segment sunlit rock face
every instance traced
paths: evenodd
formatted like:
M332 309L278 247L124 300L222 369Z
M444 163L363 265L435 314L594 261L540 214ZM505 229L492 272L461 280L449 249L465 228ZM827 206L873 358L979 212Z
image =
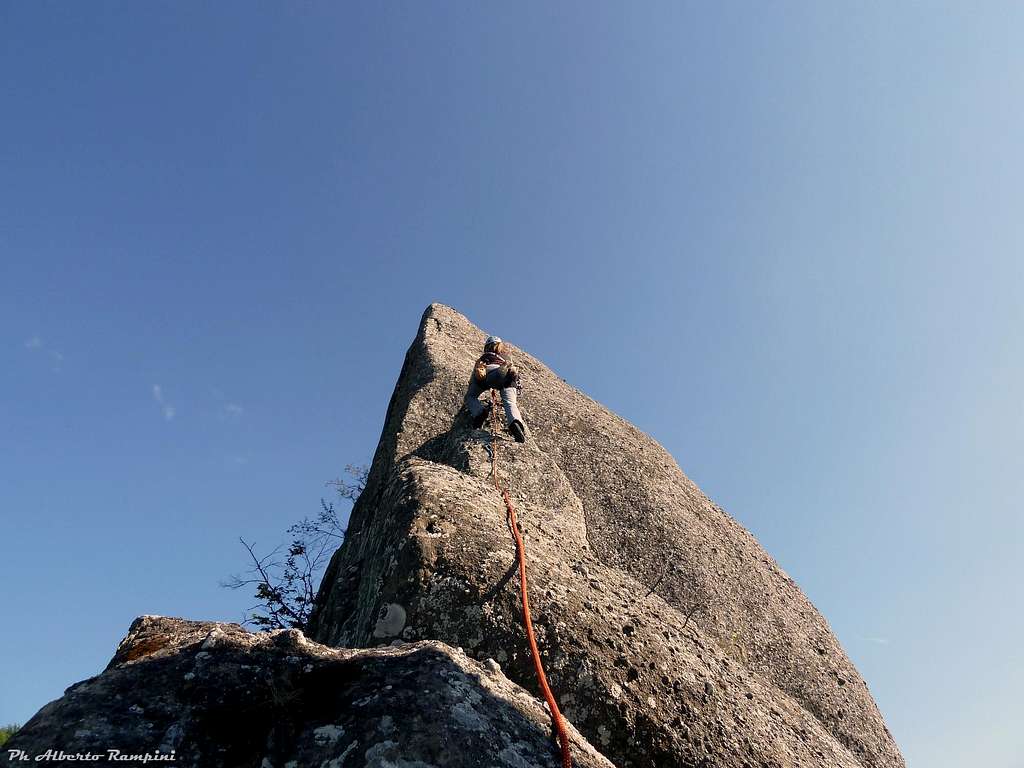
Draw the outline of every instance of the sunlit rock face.
M553 689L566 717L617 766L903 766L903 760L867 688L822 617L795 584L744 528L706 497L654 440L589 398L524 351L513 349L525 388L519 401L531 433L525 445L471 427L461 407L471 369L486 334L453 309L435 303L426 310L395 387L366 488L353 509L345 543L334 557L323 582L309 635L331 646L365 647L429 639L464 648L472 657L496 659L511 679L538 692L520 621L515 553L503 503L492 482L490 450L496 450L500 477L508 480L525 534L535 626Z
M33 717L4 747L10 763L122 765L126 756L187 768L470 768L553 768L560 763L522 629L514 543L490 468L493 455L501 482L508 482L525 537L535 629L553 690L568 722L574 764L583 768L813 766L897 768L905 765L865 685L816 609L749 533L703 495L656 442L578 391L525 352L513 350L525 384L520 403L531 433L525 443L472 428L461 408L470 370L486 335L456 311L436 303L427 309L399 376L365 489L353 509L345 542L329 564L306 635L297 630L253 634L236 625L147 616L136 619L104 672L72 686Z

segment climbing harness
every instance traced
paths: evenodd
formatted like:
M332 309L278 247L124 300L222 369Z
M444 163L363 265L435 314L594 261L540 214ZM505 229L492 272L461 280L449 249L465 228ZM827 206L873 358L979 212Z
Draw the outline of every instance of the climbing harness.
M492 386L496 386L499 381L502 388L509 386L512 379L518 384L518 376L515 368L510 361L494 352L485 352L476 362L474 366L474 376L480 386L485 386L488 381L493 382Z
M491 472L495 488L501 495L507 510L507 522L515 540L521 585L521 597L523 620L537 677L549 708L554 726L557 732L561 750L562 768L571 768L572 764L569 745L568 733L556 701L549 687L533 631L528 595L525 550L524 543L518 527L515 508L512 502L508 485L502 487L498 480L497 465L498 405L497 392L491 389Z

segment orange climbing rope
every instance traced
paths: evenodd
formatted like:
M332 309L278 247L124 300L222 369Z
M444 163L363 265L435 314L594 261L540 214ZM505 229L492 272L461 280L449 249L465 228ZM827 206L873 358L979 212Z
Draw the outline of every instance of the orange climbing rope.
M518 526L515 508L511 499L509 488L500 486L497 470L498 398L496 390L491 389L491 430L491 471L495 489L501 494L507 510L507 521L515 539L521 584L521 591L523 619L535 669L538 679L557 731L561 749L562 768L571 768L572 762L570 753L568 733L556 701L549 687L533 631L528 595L525 548Z

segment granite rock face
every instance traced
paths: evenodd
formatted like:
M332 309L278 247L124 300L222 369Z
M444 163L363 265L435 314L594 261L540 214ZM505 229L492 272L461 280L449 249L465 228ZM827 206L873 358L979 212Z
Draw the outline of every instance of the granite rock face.
M501 499L490 481L490 450L498 451L499 475L509 480L526 541L534 621L552 688L567 719L617 766L850 766L896 768L905 764L865 684L821 616L795 584L744 528L708 499L655 441L577 390L525 352L514 350L525 384L520 403L532 434L524 445L471 427L460 405L485 334L453 309L435 303L427 308L394 390L366 488L353 509L345 543L331 561L308 632L317 641L334 646L367 647L428 639L463 647L476 658L496 658L513 681L538 692L520 621L514 548Z
M31 764L123 765L131 755L151 756L149 763L192 768L307 768L420 768L482 765L516 768L557 764L547 710L533 697L505 677L495 663L482 664L437 640L362 650L338 650L308 641L299 630L252 634L237 625L147 616L136 619L104 673L71 686L62 698L45 706L3 748L5 764L18 765L22 753ZM614 767L573 730L572 747L578 765L590 768ZM97 760L69 756L92 754Z
M904 763L869 692L820 614L751 535L702 494L657 443L572 387L531 356L515 351L526 389L520 402L531 431L526 443L472 428L460 406L484 333L456 311L435 303L425 313L395 388L365 490L354 506L345 542L327 569L307 636L297 630L252 634L237 625L144 616L135 621L104 672L69 688L63 697L45 706L4 746L7 763L32 762L119 765L134 753L186 768L420 768L476 766L543 768L560 764L547 709L541 704L521 622L515 549L502 500L492 484L491 456L497 456L500 479L508 480L526 542L534 625L552 687L568 722L575 765L584 768L667 766L900 768Z

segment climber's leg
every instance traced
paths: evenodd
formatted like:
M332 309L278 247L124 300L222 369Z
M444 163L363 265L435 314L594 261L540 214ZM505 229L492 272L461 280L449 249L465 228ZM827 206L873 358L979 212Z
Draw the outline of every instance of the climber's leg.
M484 391L475 380L471 378L464 401L474 429L479 429L482 425L488 414L490 409L490 403L481 401L479 397Z
M517 404L517 389L514 387L505 387L500 390L502 400L505 412L507 424L511 424L514 420L522 422L522 417Z
M508 428L518 442L525 442L525 426L517 404L517 389L515 386L507 387L501 389L501 396L504 407Z

